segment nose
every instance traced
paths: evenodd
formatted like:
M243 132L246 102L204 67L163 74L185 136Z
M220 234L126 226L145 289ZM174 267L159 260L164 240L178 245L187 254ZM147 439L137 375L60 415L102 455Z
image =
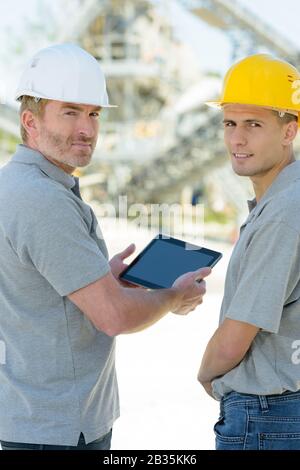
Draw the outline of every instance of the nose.
M247 144L247 138L245 130L242 127L236 126L234 128L233 127L229 136L229 141L231 145L232 146L236 147L243 146Z
M80 118L77 122L77 131L79 135L88 138L93 138L97 132L96 127L96 121L94 120L89 116L82 115Z

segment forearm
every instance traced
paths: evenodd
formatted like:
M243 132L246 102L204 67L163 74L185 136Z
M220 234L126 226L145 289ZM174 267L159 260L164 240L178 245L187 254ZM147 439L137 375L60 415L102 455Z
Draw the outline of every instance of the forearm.
M134 289L123 287L116 281L110 272L101 278L85 287L71 293L68 297L89 319L97 329L104 332L110 336L115 336L122 333L129 333L143 329L157 321L170 311L180 315L184 315L195 309L202 302L202 298L205 293L205 281L197 282L198 277L203 278L210 273L204 268L191 273L187 273L176 280L172 288L152 291L148 291L145 289Z
M178 302L178 297L179 295L176 289L164 289L153 291L149 291L142 289L136 289L124 288L123 291L122 302L119 314L120 333L131 333L142 330L155 323L169 312L175 308Z
M219 345L217 340L213 336L207 346L206 350L203 356L201 364L198 375L198 379L202 384L209 383L217 377L221 376L225 374L235 367L242 359L243 355L237 356L232 357L225 353L223 348Z
M209 383L216 378L224 375L238 365L242 360L249 349L253 341L259 330L259 328L255 325L227 318L223 322L216 331L210 340L204 353L198 376L198 380L203 384Z

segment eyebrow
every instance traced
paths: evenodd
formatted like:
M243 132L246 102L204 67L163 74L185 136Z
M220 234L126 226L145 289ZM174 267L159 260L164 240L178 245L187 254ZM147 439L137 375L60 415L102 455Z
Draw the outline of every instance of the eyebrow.
M75 110L80 111L83 109L79 106L77 106L71 103L69 104L67 103L62 106L62 109L66 109L66 108ZM99 106L95 106L95 108L91 111L100 111L102 108Z
M264 123L264 121L259 119L247 119L241 122L250 123L255 122L260 123ZM224 124L230 122L235 122L233 123L237 122L233 119L224 119L223 122Z

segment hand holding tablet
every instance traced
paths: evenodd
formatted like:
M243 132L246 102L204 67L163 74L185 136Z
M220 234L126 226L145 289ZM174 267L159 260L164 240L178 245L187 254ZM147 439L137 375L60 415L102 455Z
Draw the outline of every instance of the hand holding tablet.
M170 288L174 284L175 280L185 273L194 271L204 267L213 267L222 257L221 253L198 246L162 234L158 234L120 275L120 279L124 280L133 284L153 289Z

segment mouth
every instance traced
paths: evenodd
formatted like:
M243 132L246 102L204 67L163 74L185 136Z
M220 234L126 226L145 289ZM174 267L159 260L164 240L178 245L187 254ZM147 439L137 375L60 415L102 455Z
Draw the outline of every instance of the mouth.
M91 147L91 144L80 142L76 143L75 141L73 144L72 142L72 146L80 147L83 148L87 148Z
M255 154L251 153L232 153L232 154L234 158L234 159L239 160L245 160L250 158Z

